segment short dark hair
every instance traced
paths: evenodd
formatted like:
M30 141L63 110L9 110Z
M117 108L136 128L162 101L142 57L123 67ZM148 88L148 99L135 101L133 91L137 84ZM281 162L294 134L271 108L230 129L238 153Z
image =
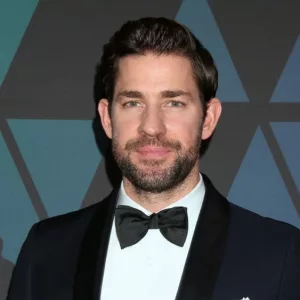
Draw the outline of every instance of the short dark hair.
M130 55L142 55L147 53L151 53L159 55L164 54L176 54L188 58L192 64L195 78L198 88L204 116L206 116L207 105L210 100L215 97L218 85L218 72L213 59L208 51L187 27L173 20L162 18L149 17L127 22L110 38L108 43L104 45L103 52L100 64L98 68L97 83L100 87L100 91L98 91L98 99L105 98L111 103L113 99L114 93L115 82L118 70L119 60L123 57ZM206 151L211 138L202 141L200 153L201 157Z

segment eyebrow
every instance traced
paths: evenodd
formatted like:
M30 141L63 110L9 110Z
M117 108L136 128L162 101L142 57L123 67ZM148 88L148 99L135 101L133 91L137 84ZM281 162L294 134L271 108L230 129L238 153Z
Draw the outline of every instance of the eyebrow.
M124 90L118 93L116 98L124 97L127 98L142 98L143 96L141 92L132 90Z
M162 98L175 98L177 97L184 96L192 99L193 98L191 94L191 93L183 91L184 90L166 90L161 92Z
M164 98L174 98L182 96L189 97L187 98L193 99L191 93L183 91L184 90L165 90L161 92L161 97ZM127 98L143 98L143 94L141 92L133 90L124 90L118 93L116 98L124 97Z

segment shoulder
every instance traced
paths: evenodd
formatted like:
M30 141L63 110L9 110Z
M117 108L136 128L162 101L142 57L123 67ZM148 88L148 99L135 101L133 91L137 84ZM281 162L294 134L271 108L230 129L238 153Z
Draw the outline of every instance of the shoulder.
M238 237L242 240L250 239L251 240L262 241L281 242L288 242L292 239L299 236L300 230L293 226L284 222L275 220L267 217L264 217L256 213L250 211L232 203L221 194L214 186L210 179L204 174L202 174L206 188L207 192L209 192L209 197L213 199L219 199L219 203L227 204L225 206L229 208L230 216L230 224L229 229L232 236Z
M29 234L36 240L47 243L52 240L57 240L66 238L69 239L78 237L83 234L95 213L105 208L105 207L110 200L111 195L110 195L99 202L85 208L84 208L64 214L42 220L32 226Z
M250 239L254 239L264 241L264 243L286 245L292 243L295 239L299 239L300 235L300 230L293 226L284 222L272 219L273 218L264 217L258 214L245 209L229 202L231 214L231 230L244 236Z

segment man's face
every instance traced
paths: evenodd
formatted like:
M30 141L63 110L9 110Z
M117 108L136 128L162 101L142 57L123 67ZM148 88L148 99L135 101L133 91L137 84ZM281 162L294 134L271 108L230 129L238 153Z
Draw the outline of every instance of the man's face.
M198 173L198 164L203 116L199 94L195 81L190 61L186 58L175 55L164 55L158 56L151 54L136 56L129 56L121 59L114 92L114 98L112 104L112 113L109 126L104 126L108 136L112 138L113 153L124 176L137 188L142 190L156 193L172 189L187 177L194 168Z

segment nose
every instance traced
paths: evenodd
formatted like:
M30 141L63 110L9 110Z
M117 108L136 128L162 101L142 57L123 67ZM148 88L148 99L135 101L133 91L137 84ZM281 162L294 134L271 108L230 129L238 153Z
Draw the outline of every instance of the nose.
M160 135L165 134L166 130L165 122L163 113L159 107L153 107L148 107L146 108L141 116L141 122L139 128L139 133L142 134L149 135L147 136L154 137Z

